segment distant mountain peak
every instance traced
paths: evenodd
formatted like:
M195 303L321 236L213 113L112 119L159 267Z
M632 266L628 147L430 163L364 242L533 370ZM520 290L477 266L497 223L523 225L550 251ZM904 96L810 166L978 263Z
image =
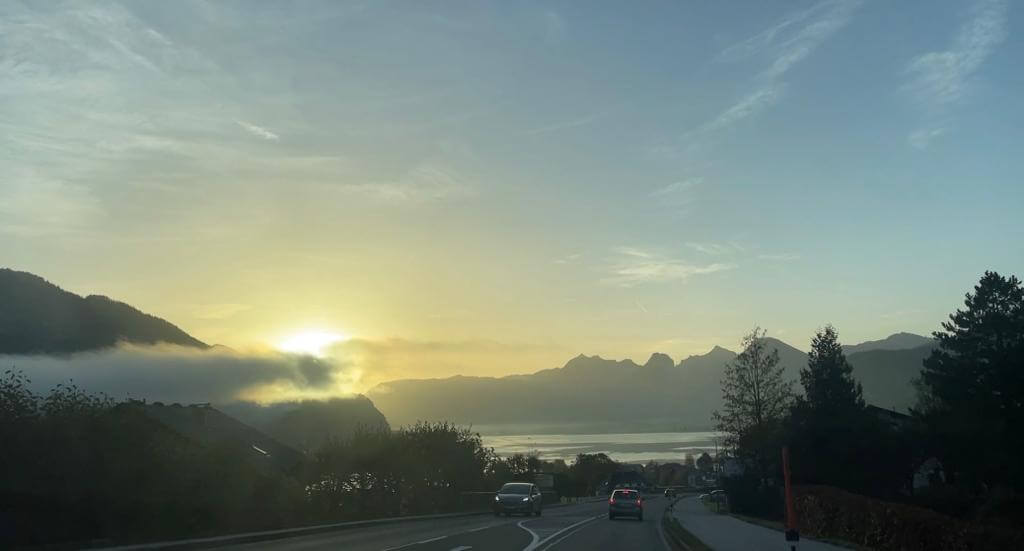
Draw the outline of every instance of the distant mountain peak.
M843 347L844 353L848 355L853 353L864 352L874 350L904 350L934 344L934 339L916 334L907 332L898 332L888 336L883 339L868 341L853 345L848 345Z
M675 364L673 359L666 354L655 352L650 357L643 367L646 368L657 368L661 369L674 367Z

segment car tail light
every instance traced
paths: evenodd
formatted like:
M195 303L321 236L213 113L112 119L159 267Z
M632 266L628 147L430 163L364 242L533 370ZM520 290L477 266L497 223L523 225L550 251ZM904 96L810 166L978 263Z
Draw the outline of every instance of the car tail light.
M638 498L636 502L638 506L642 507L643 506L643 502L642 499Z
M609 504L611 505L615 504L615 500L614 497L611 497L609 500Z

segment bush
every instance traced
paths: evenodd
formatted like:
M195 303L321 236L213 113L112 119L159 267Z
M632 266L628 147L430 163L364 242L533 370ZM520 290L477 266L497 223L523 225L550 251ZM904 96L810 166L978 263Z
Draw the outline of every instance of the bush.
M723 486L728 496L730 509L733 512L773 520L782 520L784 516L784 499L781 492L781 486L763 483L761 479L748 474L743 476L725 478Z
M1024 531L961 521L927 509L869 498L827 486L799 486L794 488L794 501L798 523L802 533L812 537L833 538L881 550L892 549L911 551L970 551L1024 549Z

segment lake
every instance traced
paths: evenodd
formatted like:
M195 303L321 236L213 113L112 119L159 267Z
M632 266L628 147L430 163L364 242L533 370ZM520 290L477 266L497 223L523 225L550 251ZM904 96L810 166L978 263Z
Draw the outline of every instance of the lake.
M562 459L569 463L579 453L603 453L620 462L643 463L652 460L660 462L682 462L686 453L697 455L705 451L714 454L716 439L721 446L721 434L717 432L654 432L646 433L564 434L494 435L481 434L484 446L494 448L499 455L506 456L516 453L537 453L542 460Z

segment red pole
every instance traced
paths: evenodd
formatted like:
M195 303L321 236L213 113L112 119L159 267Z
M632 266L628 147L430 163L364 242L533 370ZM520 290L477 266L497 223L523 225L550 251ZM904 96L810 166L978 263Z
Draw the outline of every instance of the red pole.
M791 476L788 446L783 446L782 452L784 480L786 509L786 542L792 542L790 549L796 550L796 544L799 540L799 535L797 527L796 516L791 487Z

